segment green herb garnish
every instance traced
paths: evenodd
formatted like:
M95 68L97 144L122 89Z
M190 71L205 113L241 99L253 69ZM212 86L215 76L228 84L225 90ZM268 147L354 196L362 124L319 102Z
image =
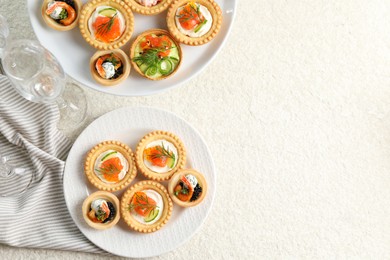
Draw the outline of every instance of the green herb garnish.
M144 195L146 196L141 196L136 193L134 194L135 198L135 203L132 203L128 204L128 209L129 211L135 208L138 208L142 210L153 209L158 208L157 205L150 204L148 198L146 194Z
M104 60L104 62L108 62L112 63L114 67L120 62L118 59L116 59L113 53L111 53L111 57Z
M62 20L67 18L68 16L68 12L64 9L63 8L61 12L60 12L58 20Z
M120 170L114 165L111 164L107 167L99 167L99 169L95 169L96 171L101 173L104 174L115 174L119 172Z
M169 150L169 147L165 148L163 143L162 141L161 146L156 146L156 150L160 152L155 154L147 155L149 156L151 160L158 158L165 157L170 158L174 160L175 160L175 154Z
M96 217L99 221L103 221L106 217L106 213L99 205L97 212L95 213Z
M100 34L101 35L106 33L110 31L114 23L114 19L116 18L117 14L116 12L107 22L102 24L98 26L97 30L97 34Z

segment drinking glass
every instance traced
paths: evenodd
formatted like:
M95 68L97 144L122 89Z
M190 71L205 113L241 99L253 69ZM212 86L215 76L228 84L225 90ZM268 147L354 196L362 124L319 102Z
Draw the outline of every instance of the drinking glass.
M57 102L60 114L60 119L57 126L60 129L72 128L81 124L86 117L87 111L87 102L83 90L67 77L62 67L54 55L42 46L39 42L31 40L21 40L11 41L8 39L9 29L6 19L0 15L0 73L5 73L11 81L12 85L22 97L33 102L44 103ZM0 196L12 196L20 194L28 189L32 184L40 181L43 175L37 175L34 171L27 168L17 166L22 164L14 160L8 156L3 154L5 150L0 146Z
M32 40L23 39L14 41L8 43L4 51L2 62L5 73L8 77L17 91L25 98L33 102L44 103L57 102L60 113L60 119L57 126L60 129L64 129L74 127L78 125L85 119L87 110L87 102L82 89L66 77L64 70L54 55L45 48L39 42Z
M7 197L20 194L27 190L30 185L33 181L34 175L32 171L28 171L26 168L18 167L9 162L13 160L9 156L1 155L0 153L0 197Z

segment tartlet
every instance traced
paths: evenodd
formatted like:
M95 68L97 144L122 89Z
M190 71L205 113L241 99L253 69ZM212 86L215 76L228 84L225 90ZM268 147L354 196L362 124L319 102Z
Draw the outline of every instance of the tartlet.
M125 44L130 40L134 27L134 17L130 7L120 0L93 0L83 5L80 13L79 26L81 34L88 43L95 48L99 49L108 50L117 49Z
M114 50L102 50L98 51L91 57L90 62L90 71L92 76L95 81L104 86L111 86L119 84L129 76L131 68L129 57L120 49L116 49Z
M162 228L167 223L171 216L173 205L168 193L164 186L157 182L148 180L150 181L142 181L135 184L125 191L121 199L121 210L122 218L129 227L137 232L146 233L154 232Z
M172 76L178 69L181 64L182 58L182 53L181 48L178 42L172 38L168 31L160 29L152 29L144 32L137 37L131 45L130 54L131 63L134 69L143 77L153 80L161 80Z
M80 15L80 11L82 6L81 0L73 0L72 6L64 1L56 0L57 1L51 0L44 0L41 7L41 11L42 17L45 23L50 27L56 30L63 31L67 31L72 29L77 26ZM52 2L56 5L52 5L49 9L48 5ZM54 19L53 17L58 18Z
M110 192L101 191L97 191L88 196L84 201L82 207L82 213L85 220L87 224L93 228L101 230L110 228L114 226L119 221L120 217L120 204L118 198Z
M169 32L179 42L189 45L195 46L204 44L212 40L219 32L222 24L222 11L218 4L212 0L198 0L194 1L184 0L175 0L169 8L166 19Z
M120 190L128 186L135 177L137 172L133 152L128 146L118 141L103 141L92 148L87 154L84 167L85 174L90 183L100 190L107 191L111 191L109 192Z
M183 207L192 207L197 205L202 202L207 192L207 183L203 175L197 171L193 169L184 169L179 171L174 174L169 182L168 189L169 194L173 201L177 204Z
M144 136L137 145L136 152L136 163L139 170L143 175L152 180L159 181L169 180L174 173L183 168L186 162L186 153L185 148L182 142L175 134L165 131L154 131Z
M134 12L144 15L153 15L158 14L162 12L167 9L173 0L124 0L130 7Z

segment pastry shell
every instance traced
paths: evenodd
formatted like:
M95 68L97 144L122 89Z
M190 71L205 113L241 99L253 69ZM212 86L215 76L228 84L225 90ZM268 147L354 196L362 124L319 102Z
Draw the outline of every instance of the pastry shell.
M139 170L144 176L150 179L157 181L162 181L169 180L174 173L183 168L186 162L186 153L183 142L174 134L166 131L157 130L150 133L144 136L140 141L137 146L136 151L136 163ZM172 143L176 148L178 153L178 157L177 162L174 168L167 172L162 173L158 173L151 170L145 165L143 153L146 147L149 143L159 139L163 139Z
M126 145L118 141L103 141L91 149L88 153L85 161L84 170L86 176L90 183L100 190L113 192L124 188L130 184L136 176L137 172L133 153L131 149ZM121 153L125 157L128 162L129 166L127 174L125 175L123 179L116 183L106 183L101 180L94 172L95 162L99 155L108 150L115 150Z
M108 229L116 225L120 218L120 204L118 199L116 196L109 192L102 191L98 191L93 193L84 200L82 207L82 213L85 220L88 225L93 228L100 230ZM89 213L92 201L96 199L103 199L107 201L110 201L114 206L116 210L116 213L114 219L106 223L98 223L94 222L88 217L88 213Z
M129 41L133 32L134 26L134 17L132 12L129 6L125 4L122 0L92 0L82 6L79 21L79 26L82 37L92 46L97 49L106 50L118 49ZM125 20L126 27L121 36L113 42L107 43L99 41L93 38L89 30L88 23L89 18L98 6L111 6L120 11L123 16Z
M129 5L132 10L137 13L144 15L155 15L160 13L167 9L173 0L161 0L157 5L149 7L139 4L137 0L124 0L124 3L125 1L127 5Z
M104 86L111 86L116 85L120 83L126 79L129 76L131 68L129 57L127 56L125 52L120 49L116 49L114 50L100 50L98 51L91 57L90 62L90 71L92 76L95 81ZM114 79L106 79L101 77L97 71L95 67L97 59L102 56L107 54L111 54L112 53L119 57L122 63L123 69L123 73L118 78Z
M178 42L172 37L168 31L161 29L150 29L140 34L134 41L131 46L130 53L130 61L132 65L133 68L142 76L148 79L153 80L160 80L165 79L175 74L182 62L182 58L183 56L181 48L179 42ZM135 57L134 53L139 41L143 39L146 36L151 34L154 34L158 36L160 36L165 35L169 37L176 46L180 57L179 62L173 72L167 75L156 78L149 77L143 73L139 67L136 62L133 61L134 57Z
M121 199L121 212L122 218L129 227L134 230L141 233L149 233L157 231L163 227L167 223L171 216L173 207L173 203L165 187L159 183L151 180L142 181L135 184L125 191ZM147 189L151 189L155 191L160 194L163 200L164 208L160 218L155 223L148 225L138 222L132 215L129 209L129 204L136 191L137 192Z
M74 1L76 16L75 20L69 25L66 26L59 23L54 20L48 15L46 13L48 3L49 3L55 0L44 0L41 7L41 11L42 17L45 23L50 27L56 30L61 31L67 31L72 29L76 27L78 24L79 19L80 15L80 11L82 7L82 3L81 0L72 0Z
M197 205L201 202L202 202L206 195L207 191L207 183L203 175L195 170L193 169L184 169L179 171L174 174L169 182L168 187L168 191L171 198L174 202L180 206L185 207L192 207ZM182 201L176 197L174 193L174 189L179 182L182 176L188 175L186 174L190 174L196 177L198 181L200 187L202 188L202 192L200 196L194 201L190 202L186 202Z
M206 7L209 11L213 19L213 23L209 31L204 35L200 37L190 37L184 34L177 28L175 20L176 12L178 8L185 5L191 1L187 0L175 0L172 4L168 10L167 17L166 17L168 29L171 34L177 41L187 45L191 45L196 46L205 44L212 40L219 32L222 24L222 12L220 7L215 1L211 0L196 0L195 2L200 4Z

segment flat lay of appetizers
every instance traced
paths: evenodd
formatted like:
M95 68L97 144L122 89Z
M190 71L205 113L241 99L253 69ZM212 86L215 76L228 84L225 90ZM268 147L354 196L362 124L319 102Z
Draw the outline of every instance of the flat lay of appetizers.
M214 0L198 0L194 1L184 0L89 0L83 4L81 0L42 0L41 16L47 26L58 31L78 30L84 40L91 48L96 50L95 54L89 59L90 69L90 77L101 87L115 86L122 82L129 77L139 77L154 81L175 77L175 73L180 69L181 65L185 60L185 54L180 45L199 46L207 43L214 39L220 30L222 23L222 10ZM134 28L138 24L133 13L147 17L158 15L165 17L163 28L150 28L134 36ZM130 73L132 69L138 73Z
M194 169L186 168L186 148L179 136L171 132L160 130L155 130L144 135L134 148L135 154L129 145L117 140L105 140L93 146L86 154L84 161L84 172L87 181L86 185L91 184L97 190L84 199L81 210L85 221L90 227L98 230L107 229L117 224L120 219L128 226L129 230L144 233L151 233L160 230L170 219L174 212L174 204L184 208L195 206L202 202L207 193L207 182L205 176ZM119 191L122 195L116 195Z

